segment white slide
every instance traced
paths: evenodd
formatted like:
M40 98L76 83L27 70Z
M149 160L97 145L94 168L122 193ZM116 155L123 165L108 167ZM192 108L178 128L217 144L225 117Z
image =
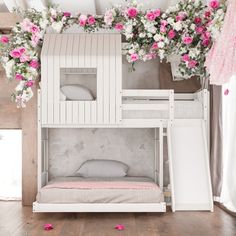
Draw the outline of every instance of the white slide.
M172 126L168 126L168 147L169 163L172 200L172 211L213 211L213 202L209 163L209 154L207 146L206 127L203 120L175 120Z

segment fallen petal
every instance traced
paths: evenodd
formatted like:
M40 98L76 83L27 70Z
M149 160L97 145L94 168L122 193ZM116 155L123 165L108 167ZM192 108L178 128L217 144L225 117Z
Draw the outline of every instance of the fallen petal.
M224 95L227 96L229 93L229 89L227 89L224 91Z
M115 230L116 229L120 231L124 230L125 228L126 227L122 224L118 224L115 226Z
M53 225L48 223L46 224L44 224L44 230L48 231L53 229Z

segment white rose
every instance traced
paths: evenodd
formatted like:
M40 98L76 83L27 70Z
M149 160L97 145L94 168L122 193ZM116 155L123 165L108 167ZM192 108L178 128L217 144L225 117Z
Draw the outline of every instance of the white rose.
M174 23L174 19L169 17L167 20L167 21L169 24L173 24Z
M182 29L182 25L180 21L177 22L173 24L173 28L177 31L180 31Z
M131 48L128 52L130 53L128 54L134 54L136 52L132 49Z
M147 33L148 38L151 38L153 35L151 33Z
M52 25L51 25L54 30L59 33L61 32L63 25L63 23L61 22L53 22Z
M196 28L194 24L191 24L190 28L191 30L195 30L195 28Z
M6 73L7 78L11 78L12 74L13 67L15 64L14 60L9 60L11 61L7 61L5 65L4 65Z
M154 36L154 40L157 41L159 41L160 37L158 34L155 34Z
M141 38L143 38L147 35L144 33L140 33L139 36Z
M25 82L24 81L20 81L18 85L16 86L15 90L18 91L22 91L22 90L24 87Z
M141 56L145 55L145 51L143 49L139 50L139 53L137 53Z
M39 23L41 28L44 29L46 28L48 24L48 20L46 19L41 19Z
M158 41L158 48L163 48L165 46L164 42L160 41L159 43Z

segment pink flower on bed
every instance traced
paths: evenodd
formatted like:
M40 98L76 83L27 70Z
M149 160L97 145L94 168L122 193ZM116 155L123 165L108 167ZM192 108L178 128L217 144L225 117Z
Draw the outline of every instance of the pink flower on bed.
M24 78L22 75L17 73L15 76L15 79L18 80L23 80Z
M115 25L115 29L118 31L120 31L124 29L124 27L122 23L118 23Z
M197 61L195 60L190 60L188 63L188 67L191 68L195 68L197 64Z
M158 49L158 43L156 42L154 42L151 48L154 49Z
M209 5L212 9L216 9L219 8L220 3L219 2L218 0L211 0L209 4Z
M154 9L154 13L156 17L159 17L161 14L161 10L160 9L156 9L155 11Z
M35 69L38 69L39 67L39 62L36 60L32 60L29 65L31 65L29 66Z
M91 15L88 19L88 24L90 25L94 25L96 21L94 17L92 16Z
M168 33L168 37L169 39L173 39L176 35L176 34L174 30L170 30Z
M63 12L63 16L68 17L72 16L71 15L71 13L69 12Z
M157 16L156 15L153 11L149 11L146 15L146 18L150 21L154 21L155 20Z
M224 95L227 96L228 96L229 92L229 89L227 89L224 91Z
M33 24L30 29L31 33L34 34L39 32L40 30L38 26L34 24Z
M28 87L32 87L34 85L34 81L30 80L28 81L24 84Z
M139 57L137 53L133 53L133 55L132 53L130 58L131 62L133 62L137 61Z
M86 25L87 21L87 16L85 15L80 15L79 20L79 25L83 27L84 26Z
M136 8L132 7L131 7L127 10L127 14L129 18L135 18L137 16L138 12L138 10Z
M185 36L183 39L184 44L188 45L192 43L193 42L193 38L189 36Z
M4 44L7 44L9 42L9 38L7 36L3 36L0 38L0 42Z
M15 49L10 52L10 56L14 58L20 58L22 54L19 50L18 48L16 49Z
M190 60L190 58L188 54L184 54L182 57L182 61L187 62L191 61Z

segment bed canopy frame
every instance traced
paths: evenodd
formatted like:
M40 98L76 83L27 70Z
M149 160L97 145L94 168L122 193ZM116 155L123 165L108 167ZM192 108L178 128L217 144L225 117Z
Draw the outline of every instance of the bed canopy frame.
M38 92L38 143L38 191L48 183L48 129L55 128L155 128L155 160L154 173L155 181L163 191L163 153L164 137L167 136L168 142L168 151L170 164L170 172L172 192L172 210L212 210L212 203L208 161L207 144L209 140L209 96L207 91L203 90L194 94L174 94L174 90L147 89L122 89L122 47L121 34L113 33L100 33L88 34L84 33L74 34L45 34L41 57L41 88ZM187 205L179 204L178 200L182 201L183 197L178 191L180 178L176 178L175 172L179 167L175 165L176 158L171 145L177 137L181 137L180 127L199 127L203 131L195 141L199 142L200 148L203 152L203 162L199 164L193 158L190 169L197 165L206 175L200 184L207 183L204 187L206 204L200 204L191 196L190 202L186 202ZM33 212L166 212L166 202L154 203L140 203L134 204L122 203L118 204L108 203L98 203L54 204L33 202ZM73 75L80 76L79 84L84 85L88 73L93 79L86 85L94 89L95 99L91 101L62 101L60 97L60 88L63 83L74 84ZM176 107L182 103L192 108L196 103L200 108L194 117L189 118L189 112L184 107L180 108L182 116L176 115ZM183 169L188 168L185 163L181 163ZM200 142L204 138L204 143Z

